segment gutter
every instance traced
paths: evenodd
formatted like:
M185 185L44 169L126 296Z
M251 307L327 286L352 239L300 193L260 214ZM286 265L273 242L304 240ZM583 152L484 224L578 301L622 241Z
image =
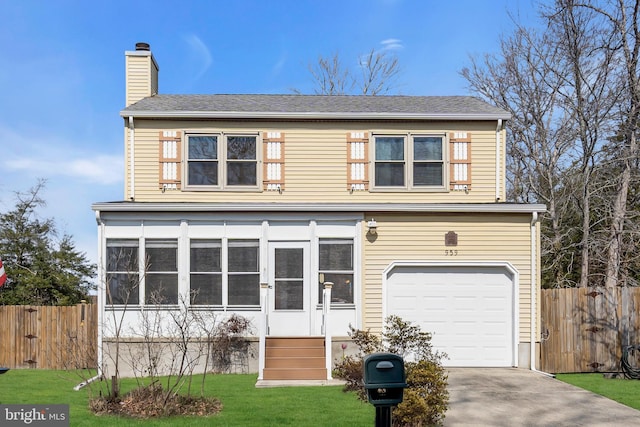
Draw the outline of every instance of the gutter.
M120 111L121 117L138 118L179 118L188 119L192 118L221 119L312 119L367 120L461 120L485 121L506 120L510 119L510 115L506 114L446 113L432 113L428 114L414 113L382 113L360 112L284 112L262 111L208 111L180 110L166 111L144 110L137 111L127 110Z
M427 213L519 213L528 214L540 212L544 212L547 208L542 204L479 203L473 204L385 203L208 203L176 202L169 203L149 202L125 202L110 202L96 203L91 206L93 210L105 212L160 212L164 213L173 212L251 212L332 212L404 212Z
M554 374L549 373L538 370L535 363L536 357L536 329L537 319L536 315L537 307L536 303L537 299L537 250L537 224L539 221L538 212L533 212L531 222L531 262L531 268L530 311L530 369L535 372L554 378L556 378Z

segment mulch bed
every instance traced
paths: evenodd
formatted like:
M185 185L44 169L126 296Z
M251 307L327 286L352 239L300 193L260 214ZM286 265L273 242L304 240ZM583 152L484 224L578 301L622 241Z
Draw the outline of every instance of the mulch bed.
M164 390L160 384L151 384L134 390L120 398L114 399L106 397L102 397L91 400L90 408L96 415L113 415L144 419L174 416L210 416L219 413L222 408L221 402L214 398L175 395Z

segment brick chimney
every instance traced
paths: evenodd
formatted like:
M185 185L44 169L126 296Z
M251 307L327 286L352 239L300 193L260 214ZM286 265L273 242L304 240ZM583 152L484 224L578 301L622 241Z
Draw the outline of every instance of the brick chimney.
M154 95L158 93L158 76L159 68L152 54L148 43L140 42L135 45L135 51L125 51L126 85L126 107L146 97Z

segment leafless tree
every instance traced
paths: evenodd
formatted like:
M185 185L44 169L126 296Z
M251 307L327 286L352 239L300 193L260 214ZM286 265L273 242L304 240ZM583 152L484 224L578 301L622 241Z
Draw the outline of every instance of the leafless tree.
M316 63L310 64L308 68L314 84L314 93L318 95L347 95L351 94L372 95L382 95L392 93L397 87L400 68L398 57L390 50L378 50L372 49L365 54L359 56L356 65L356 71L345 64L337 51L330 58L320 55ZM298 89L292 89L297 93L301 93Z
M546 277L550 277L558 286L567 286L571 280L564 267L573 253L567 250L567 230L563 222L569 207L568 203L571 187L563 184L562 170L570 161L570 151L575 135L570 116L563 107L560 93L563 83L556 69L550 66L559 62L560 50L547 34L520 27L514 34L501 40L501 51L499 55L486 55L481 59L471 57L471 65L463 69L461 73L469 83L471 90L490 102L510 112L512 116L508 128L509 139L507 165L508 193L511 200L528 203L535 202L545 203L549 210L544 216L543 226L548 230L543 235L542 251L543 265Z
M638 181L639 148L637 141L637 131L640 119L640 102L638 27L640 0L556 0L540 6L541 27L537 32L518 26L514 34L502 40L500 54L472 60L471 66L461 71L474 93L510 111L514 117L509 124L508 169L509 195L512 200L545 202L549 210L543 221L543 270L549 286L576 286L604 285L609 289L632 278L631 270L638 272L637 247L639 227L632 221L631 215L638 212L638 198L633 183Z
M602 25L602 20L591 10L577 6L575 0L556 0L555 5L543 9L543 15L548 23L548 31L562 53L556 73L559 77L564 79L560 93L566 110L576 124L576 140L573 146L573 168L569 173L576 173L579 179L575 180L579 185L576 200L582 218L581 237L581 261L579 286L586 287L590 282L591 270L592 238L591 234L594 227L592 215L592 199L595 192L600 190L593 187L593 174L597 164L602 160L602 151L610 122L612 110L616 100L614 65L614 56L610 48L614 42L612 33Z

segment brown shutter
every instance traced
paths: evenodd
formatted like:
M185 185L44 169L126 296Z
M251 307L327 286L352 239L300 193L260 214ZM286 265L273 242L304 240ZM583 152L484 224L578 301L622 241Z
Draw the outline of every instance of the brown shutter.
M181 189L181 131L159 131L159 188L166 190L177 190Z
M468 132L451 132L449 140L450 148L450 190L463 191L471 189L471 134Z
M281 192L284 188L285 184L285 156L284 133L280 132L263 132L263 189L269 191L277 191Z
M347 189L352 192L355 191L365 191L369 189L369 140L367 132L347 132Z

